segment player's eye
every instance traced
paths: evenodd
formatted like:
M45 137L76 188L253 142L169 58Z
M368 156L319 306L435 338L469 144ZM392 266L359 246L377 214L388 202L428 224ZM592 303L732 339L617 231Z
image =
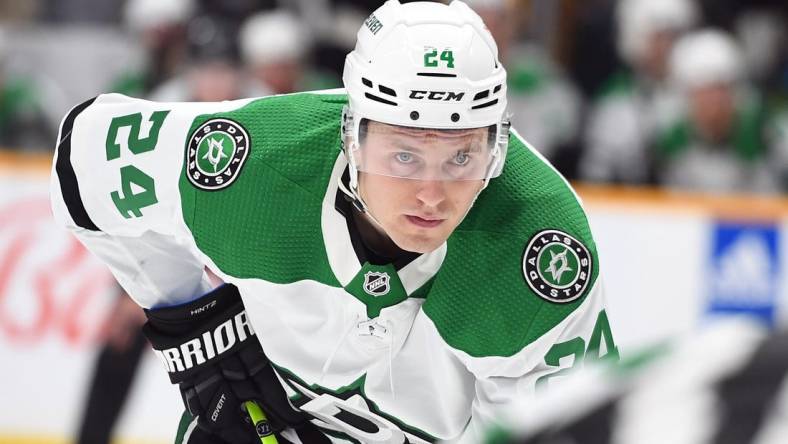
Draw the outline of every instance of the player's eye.
M471 160L471 156L466 152L460 151L458 152L457 152L452 160L452 162L456 165L460 166L464 166L468 164Z
M412 154L407 152L399 152L395 154L395 156L396 160L404 164L412 163L414 159Z

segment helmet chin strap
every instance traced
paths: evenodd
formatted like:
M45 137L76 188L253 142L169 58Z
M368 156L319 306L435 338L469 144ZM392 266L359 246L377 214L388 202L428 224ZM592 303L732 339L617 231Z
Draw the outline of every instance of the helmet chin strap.
M368 206L361 195L359 187L359 172L354 154L359 149L358 142L358 127L359 123L354 119L353 114L349 106L345 105L342 112L342 126L341 130L342 144L342 151L348 163L349 175L349 187L346 187L341 178L337 179L339 188L346 196L350 198L353 205L359 212L365 214L381 232L386 233L382 225L371 213Z
M388 235L380 222L371 213L368 206L361 195L359 187L358 174L359 172L357 168L352 154L345 153L348 163L350 182L347 188L340 178L338 180L338 184L339 188L344 194L350 198L353 205L359 212L365 214L380 231L388 236ZM356 142L352 142L350 148L352 151L355 147Z

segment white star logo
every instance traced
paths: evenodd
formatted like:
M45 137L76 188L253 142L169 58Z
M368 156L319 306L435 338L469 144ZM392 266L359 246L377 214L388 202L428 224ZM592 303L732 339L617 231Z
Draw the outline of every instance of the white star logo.
M217 168L219 164L223 158L228 157L224 152L223 141L212 138L208 140L209 145L208 150L202 158L208 160L212 164L214 169L214 173L217 172Z
M561 277L564 273L568 271L572 271L568 264L567 256L568 249L564 249L564 251L560 253L556 254L554 251L550 251L551 257L550 261L549 266L545 271L551 274L553 279L556 283L560 283Z

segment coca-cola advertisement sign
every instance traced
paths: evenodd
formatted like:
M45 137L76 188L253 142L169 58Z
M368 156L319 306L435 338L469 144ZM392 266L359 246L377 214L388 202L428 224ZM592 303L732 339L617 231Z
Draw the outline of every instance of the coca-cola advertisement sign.
M0 397L6 401L0 409L0 442L71 442L80 421L89 383L93 373L95 357L101 345L112 339L113 328L117 325L117 302L124 296L106 266L84 248L70 232L53 221L49 199L49 178L45 170L19 173L12 168L4 169L0 163L0 363ZM171 386L152 353L146 351L115 433L126 442L164 443L172 441L182 408L177 389Z
M109 302L116 290L110 274L71 234L55 226L52 220L49 202L45 195L4 202L0 209L0 333L3 343L13 346L31 347L45 340L59 340L68 347L81 347L95 342L102 333Z

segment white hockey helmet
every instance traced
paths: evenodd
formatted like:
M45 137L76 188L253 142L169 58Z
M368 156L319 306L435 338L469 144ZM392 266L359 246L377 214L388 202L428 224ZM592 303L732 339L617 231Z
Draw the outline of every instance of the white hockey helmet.
M296 17L285 10L277 10L272 12L263 12L255 14L246 20L241 29L239 37L242 55L246 63L253 66L285 60L301 60L309 48L309 41Z
M730 35L722 31L707 29L688 34L677 42L670 56L670 71L671 81L678 87L685 90L713 84L727 84L734 86L744 79L744 60L738 45Z
M414 127L443 128L472 128L498 124L502 119L506 105L506 73L498 59L497 46L479 16L464 3L457 0L448 5L432 2L415 2L401 5L397 0L389 0L368 17L358 32L356 48L346 56L343 81L349 96L350 108L354 115L386 123Z
M356 48L346 56L343 79L349 100L343 118L342 133L345 150L350 166L351 188L356 188L358 170L365 171L353 155L360 149L362 121L369 120L412 129L451 130L490 128L489 146L484 147L490 158L482 174L468 178L488 181L501 173L507 149L509 124L506 118L506 72L499 61L496 44L479 16L464 3L456 0L449 5L432 2L417 2L401 4L396 0L389 0L367 18L358 33ZM425 177L397 176L421 179ZM438 178L449 180L453 177Z
M682 31L687 30L695 24L698 18L697 7L693 0L619 0L616 12L616 16L618 28L618 47L620 55L629 63L634 63L643 56L647 48L648 42L653 34L663 31Z
M125 4L124 19L128 27L135 31L141 31L159 26L177 23L186 23L195 9L195 0L169 0L165 1L157 0L130 0Z

